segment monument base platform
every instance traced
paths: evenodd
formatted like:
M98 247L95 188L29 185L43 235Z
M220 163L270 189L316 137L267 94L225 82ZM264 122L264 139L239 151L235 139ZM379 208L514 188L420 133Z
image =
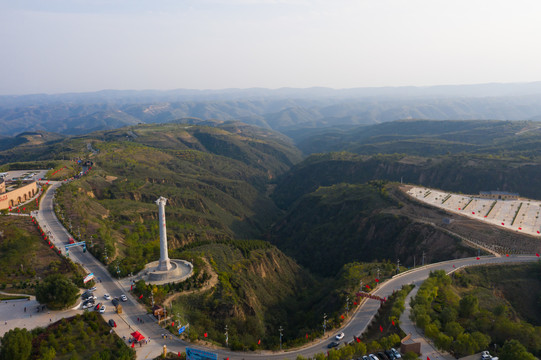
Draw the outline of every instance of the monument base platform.
M188 261L176 259L169 259L171 267L168 271L159 270L160 261L155 261L147 264L143 270L138 275L133 278L135 282L142 279L147 283L158 285L162 285L168 283L182 282L193 275L193 265Z

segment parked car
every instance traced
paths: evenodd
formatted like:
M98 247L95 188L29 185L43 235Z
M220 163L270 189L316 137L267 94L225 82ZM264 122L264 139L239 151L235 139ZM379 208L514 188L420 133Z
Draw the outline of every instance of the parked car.
M400 359L401 358L401 354L394 348L391 348L390 351L392 352L396 359Z
M93 292L97 290L97 288L95 287L93 287L87 290L90 292Z
M105 300L110 300L111 298L112 297L108 294L105 294L104 297Z
M337 334L335 338L337 339L335 340L341 340L344 338L345 334L342 332L338 334Z
M483 351L481 354L481 360L499 360L499 358L497 357L492 357L488 351Z
M381 360L390 360L384 352L378 352L377 355L377 357Z
M112 327L116 327L116 322L112 319L111 318L108 322L108 324Z
M103 303L99 303L95 306L95 310L99 310L101 308L102 304Z
M112 301L113 306L118 306L119 302L119 299L117 298L113 298Z
M395 360L397 359L393 352L390 350L385 350L384 352L390 360Z
M99 312L103 314L105 312L106 308L106 307L107 306L103 305L99 308Z
M373 354L370 354L368 355L370 360L380 360L377 356Z
M340 345L340 342L332 341L334 342L331 342L328 346L328 348L332 348L336 347Z
M368 356L367 357L366 355L362 357L362 360L370 360Z
M126 296L127 295L122 294L120 297L120 299L124 302L126 302L128 300Z

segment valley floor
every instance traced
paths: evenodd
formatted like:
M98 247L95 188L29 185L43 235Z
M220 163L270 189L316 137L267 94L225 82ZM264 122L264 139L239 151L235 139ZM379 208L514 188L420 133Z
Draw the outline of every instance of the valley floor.
M417 200L442 209L449 212L494 225L510 230L537 237L541 237L541 220L539 216L541 209L541 201L521 198L517 200L501 200L480 198L473 195L455 194L439 190L416 186L412 186L405 192Z

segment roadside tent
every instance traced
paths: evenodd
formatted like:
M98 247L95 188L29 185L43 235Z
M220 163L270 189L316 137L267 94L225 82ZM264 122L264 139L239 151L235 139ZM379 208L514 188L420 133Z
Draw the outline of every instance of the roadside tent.
M139 342L140 341L144 339L145 339L145 337L137 331L136 331L132 333L131 334L131 335L135 340Z

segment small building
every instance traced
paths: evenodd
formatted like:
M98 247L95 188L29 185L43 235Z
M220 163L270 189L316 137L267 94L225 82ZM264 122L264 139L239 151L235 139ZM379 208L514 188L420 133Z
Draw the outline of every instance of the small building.
M482 198L500 200L518 200L519 194L517 193L513 193L501 191L482 191L479 193L479 197Z
M164 311L163 307L162 307L158 305L154 305L153 309L152 307L153 314L156 318L165 316L164 315Z
M410 351L415 353L420 356L421 354L421 343L419 342L413 341L411 338L411 333L405 337L401 340L400 351L403 354Z

